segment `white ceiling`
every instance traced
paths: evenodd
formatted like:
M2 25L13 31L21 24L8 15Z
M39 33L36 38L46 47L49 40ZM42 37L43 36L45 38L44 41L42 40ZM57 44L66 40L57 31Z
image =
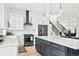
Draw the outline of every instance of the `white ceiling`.
M10 8L16 8L24 10L28 10L40 13L44 13L44 4L45 6L45 12L48 13L50 12L50 5L52 5L52 9L51 7L53 14L58 14L59 14L60 7L59 9L60 4L59 3L55 3L49 4L51 3L44 3L46 4L42 3L10 3L8 4L9 3L5 4ZM79 14L79 3L63 3L61 4L62 6L62 14L68 16L78 16Z

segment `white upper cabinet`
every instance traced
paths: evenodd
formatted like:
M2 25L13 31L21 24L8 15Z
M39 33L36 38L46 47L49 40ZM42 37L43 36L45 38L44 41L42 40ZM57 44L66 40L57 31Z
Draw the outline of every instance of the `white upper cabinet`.
M10 13L9 18L9 22L11 31L12 30L23 30L23 16L17 15L11 15Z
M4 25L5 21L5 17L4 12L5 14L4 4L0 4L0 29L4 29L5 27L5 23Z

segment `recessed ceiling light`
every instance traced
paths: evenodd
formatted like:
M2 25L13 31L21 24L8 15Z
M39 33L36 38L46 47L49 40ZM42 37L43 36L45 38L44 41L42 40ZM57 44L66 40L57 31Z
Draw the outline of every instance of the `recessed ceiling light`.
M79 10L77 9L79 8L75 8L75 11Z
M22 7L18 5L15 7L19 8Z

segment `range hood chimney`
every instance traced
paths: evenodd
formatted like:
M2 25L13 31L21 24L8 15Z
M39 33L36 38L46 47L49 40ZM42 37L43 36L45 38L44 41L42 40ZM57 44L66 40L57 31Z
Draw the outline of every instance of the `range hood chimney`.
M26 23L25 21L24 25L32 25L29 21L29 10L26 10Z

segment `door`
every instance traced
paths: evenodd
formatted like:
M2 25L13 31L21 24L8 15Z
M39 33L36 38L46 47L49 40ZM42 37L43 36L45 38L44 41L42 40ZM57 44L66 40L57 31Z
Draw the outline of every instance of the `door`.
M38 36L47 36L48 34L48 26L46 25L38 25Z

